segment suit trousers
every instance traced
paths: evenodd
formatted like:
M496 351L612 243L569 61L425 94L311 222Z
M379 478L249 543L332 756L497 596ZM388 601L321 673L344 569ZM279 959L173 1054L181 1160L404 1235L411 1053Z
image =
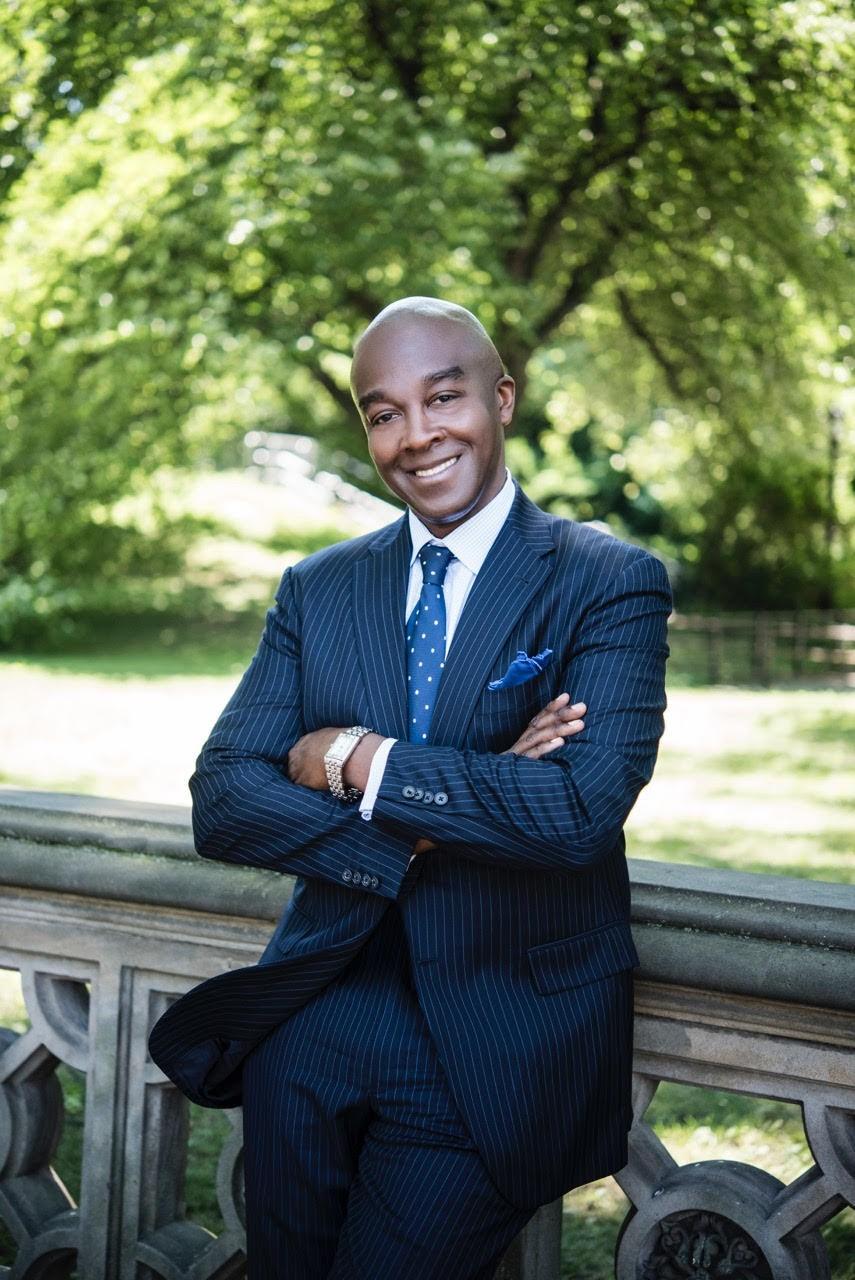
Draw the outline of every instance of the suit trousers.
M500 1258L535 1211L513 1207L494 1186L454 1101L417 998L410 970L409 951L397 903L392 901L381 922L349 967L252 1050L243 1067L248 1280L475 1280L492 1280Z

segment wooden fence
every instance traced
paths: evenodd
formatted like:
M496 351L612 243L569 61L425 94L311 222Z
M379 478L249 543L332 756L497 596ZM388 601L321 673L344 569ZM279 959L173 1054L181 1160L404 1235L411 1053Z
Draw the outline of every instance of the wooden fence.
M669 668L670 674L699 683L769 685L805 681L827 681L839 684L855 684L855 610L834 611L764 612L736 612L713 615L673 613L669 625L672 656Z

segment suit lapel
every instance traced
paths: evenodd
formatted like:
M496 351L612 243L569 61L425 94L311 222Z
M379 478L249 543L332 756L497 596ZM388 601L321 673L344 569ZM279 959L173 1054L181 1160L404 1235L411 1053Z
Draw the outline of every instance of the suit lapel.
M356 562L352 578L352 608L360 664L371 714L370 726L378 732L400 739L407 739L407 715L404 611L408 586L411 545L407 516L405 512L401 519L383 529L369 545L369 553Z
M542 588L554 570L553 543L550 518L533 503L517 484L517 492L509 514L475 579L452 639L437 697L428 738L428 745L460 746L498 654L529 603Z

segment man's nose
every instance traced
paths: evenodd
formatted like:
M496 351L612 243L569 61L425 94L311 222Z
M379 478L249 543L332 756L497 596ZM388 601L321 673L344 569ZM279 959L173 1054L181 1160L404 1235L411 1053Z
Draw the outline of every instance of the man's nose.
M423 404L412 408L404 414L403 446L413 451L422 449L435 439L441 438L443 434L443 428L432 419L427 409Z

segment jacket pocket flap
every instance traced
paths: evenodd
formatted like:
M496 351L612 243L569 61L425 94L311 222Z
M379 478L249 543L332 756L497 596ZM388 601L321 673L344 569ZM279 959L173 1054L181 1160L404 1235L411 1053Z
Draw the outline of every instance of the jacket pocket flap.
M543 995L587 984L617 972L638 966L639 960L628 923L617 921L571 937L537 945L527 950L528 961L536 987Z

